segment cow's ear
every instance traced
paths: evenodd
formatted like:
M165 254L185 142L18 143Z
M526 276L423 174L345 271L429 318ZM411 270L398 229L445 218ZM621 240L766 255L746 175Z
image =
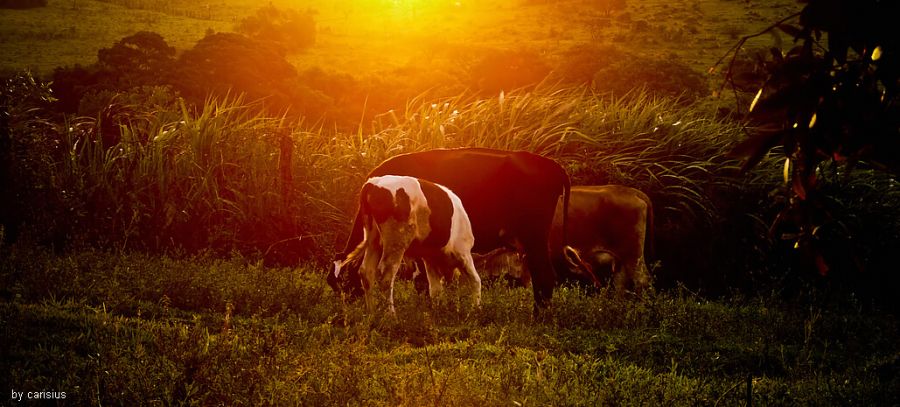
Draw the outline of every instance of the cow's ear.
M410 215L411 209L411 205L409 195L401 188L396 191L395 201L394 216L396 220L403 222L408 220Z

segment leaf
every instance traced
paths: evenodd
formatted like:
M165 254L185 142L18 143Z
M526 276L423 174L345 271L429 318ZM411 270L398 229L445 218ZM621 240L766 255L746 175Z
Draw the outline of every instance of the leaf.
M873 51L871 55L872 62L873 61L877 61L881 58L882 54L882 51L881 46L877 46Z
M790 178L791 159L789 157L785 159L783 171L783 176L785 185L789 184Z
M753 100L750 106L749 111L749 112L753 112L754 109L757 104L758 103L763 92L763 88L760 88Z

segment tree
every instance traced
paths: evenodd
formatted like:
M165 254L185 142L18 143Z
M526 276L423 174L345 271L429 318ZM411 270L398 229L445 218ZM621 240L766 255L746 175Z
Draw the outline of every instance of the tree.
M830 267L824 255L826 249L819 229L832 218L833 209L821 191L822 179L828 168L845 172L858 167L875 168L895 174L900 173L900 55L898 48L900 35L895 19L900 15L900 2L872 0L809 0L800 12L774 24L762 32L745 37L734 48L726 78L735 90L753 86L755 77L761 79L747 115L749 136L734 149L734 154L745 159L743 168L748 171L773 149L780 147L785 157L785 180L790 186L788 204L775 220L772 231L789 230L780 236L795 240L795 246L810 256L821 274L827 274ZM777 30L793 37L795 46L786 51L775 47L764 57L757 58L754 68L762 76L747 75L749 69L737 70L735 62L743 44L750 39Z
M244 93L251 100L265 99L270 106L285 107L289 104L293 90L289 83L297 77L296 69L285 59L283 53L272 47L236 33L215 33L202 39L191 49L184 52L177 61L178 72L174 81L176 88L187 98L196 103L201 102L211 94Z
M142 31L123 38L110 48L105 48L98 51L98 68L110 72L118 82L119 88L129 88L134 86L153 85L165 82L165 77L172 67L175 60L175 48L168 45L161 35L154 32Z
M315 11L300 12L293 10L280 10L270 4L269 6L258 9L255 15L244 18L236 27L236 31L258 41L276 44L287 50L299 50L308 48L315 44L316 36L316 24L313 18Z

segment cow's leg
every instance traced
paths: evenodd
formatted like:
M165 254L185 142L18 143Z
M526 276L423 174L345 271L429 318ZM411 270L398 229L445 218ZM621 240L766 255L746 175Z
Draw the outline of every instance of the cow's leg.
M399 270L405 249L398 247L391 247L390 249L386 248L383 253L379 266L380 278L379 282L382 288L388 290L388 302L389 312L394 316L395 310L393 298L394 281Z
M635 268L633 281L634 285L634 289L636 293L639 293L649 286L649 272L647 267L643 255L638 260Z
M551 303L553 291L556 283L556 274L551 264L548 247L545 240L542 241L524 242L523 247L525 251L525 259L527 267L532 277L532 285L535 304L534 313L537 315L541 309L549 307Z
M460 267L461 273L468 282L472 290L475 306L480 308L481 296L481 279L474 266L474 262L471 253L466 253L458 257L461 257L457 260L461 263Z
M521 284L521 286L527 288L532 285L532 273L529 269L527 264L524 258L525 256L520 253L516 252L517 258L520 264L520 276L519 280Z
M628 288L629 282L633 273L629 265L620 263L615 263L612 269L613 277L613 285L618 297L622 297Z
M381 256L381 248L374 244L369 244L366 249L359 271L361 283L363 290L367 307L370 312L374 309L374 293L372 292L376 287L376 275L378 271L379 263Z
M429 297L433 299L437 297L443 291L442 280L444 264L441 260L434 258L428 258L424 260L426 275L428 282Z
M409 225L403 222L399 222L393 219L389 219L380 225L380 237L383 252L380 263L381 267L380 283L388 289L389 312L394 313L393 294L393 283L400 266L403 257L413 238L413 231Z
M417 293L421 294L425 293L430 285L427 275L426 269L424 261L420 258L416 258L414 261L416 271L413 275L413 279L414 287Z
M390 314L394 315L396 314L394 304L394 281L399 270L400 264L400 259L395 258L381 263L382 271L381 282L384 287L385 284L388 292L388 306Z

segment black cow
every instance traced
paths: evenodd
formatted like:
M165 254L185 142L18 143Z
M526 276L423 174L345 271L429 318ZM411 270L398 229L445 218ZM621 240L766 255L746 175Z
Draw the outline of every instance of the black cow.
M528 268L532 271L535 311L549 305L557 278L550 261L548 239L558 199L562 197L564 207L568 207L570 184L569 177L563 168L551 159L523 151L508 151L480 148L462 148L458 149L439 149L396 156L385 161L369 173L368 177L388 175L403 175L416 177L444 185L459 196L470 219L475 239L474 253L485 253L500 247L513 247L524 255ZM360 281L356 266L340 274L348 278L340 280L329 272L328 282L335 290L361 294ZM363 241L363 224L358 213L344 251L335 256L336 261L344 259Z

